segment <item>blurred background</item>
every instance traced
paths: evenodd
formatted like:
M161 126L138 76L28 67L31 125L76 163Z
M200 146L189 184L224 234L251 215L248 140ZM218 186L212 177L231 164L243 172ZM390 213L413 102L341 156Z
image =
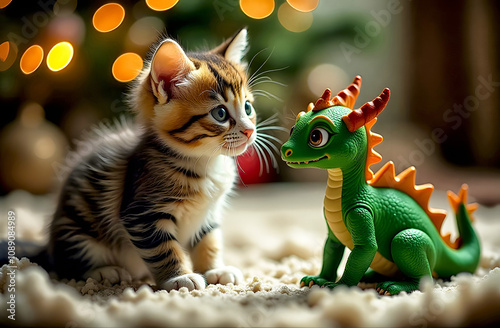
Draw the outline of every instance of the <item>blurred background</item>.
M431 182L439 189L458 190L463 181L469 183L471 196L485 205L500 203L500 34L497 21L500 17L499 1L319 0L166 0L115 1L40 0L36 1L0 0L0 195L19 189L36 194L50 193L59 184L64 173L63 163L77 140L96 123L129 114L125 96L129 84L140 70L152 44L161 32L178 40L186 50L209 49L244 27L248 27L250 43L247 61L251 62L250 73L257 71L279 83L261 83L256 87L269 96L258 96L255 105L261 120L278 113L281 125L288 129L293 125L296 115L319 97L326 87L335 93L346 87L358 73L363 76L363 84L356 108L378 96L385 86L392 90L391 101L372 130L384 136L384 142L375 149L384 156L382 162L372 167L376 169L389 160L395 161L397 173L412 165L418 168L417 183ZM325 182L327 172L312 169L294 170L287 168L276 154L280 173L261 168L255 152L240 157L243 184L298 181ZM285 142L288 133L275 134Z

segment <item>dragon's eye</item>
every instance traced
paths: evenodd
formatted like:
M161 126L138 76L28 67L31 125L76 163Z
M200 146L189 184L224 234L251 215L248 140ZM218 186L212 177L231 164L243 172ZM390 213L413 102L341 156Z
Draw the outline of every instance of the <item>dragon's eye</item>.
M316 148L324 146L328 141L330 137L330 134L324 129L319 127L312 130L309 137L309 143L312 147L316 147Z
M290 131L290 135L292 135L293 131L294 131L295 125L293 126L292 127Z

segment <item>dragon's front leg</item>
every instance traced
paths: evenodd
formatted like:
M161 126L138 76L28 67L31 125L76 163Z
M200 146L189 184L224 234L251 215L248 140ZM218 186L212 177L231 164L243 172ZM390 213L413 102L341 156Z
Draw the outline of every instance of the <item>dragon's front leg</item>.
M350 233L354 246L348 258L345 270L340 280L337 283L331 282L324 284L325 287L333 288L340 285L354 286L358 284L370 265L378 249L375 234L374 220L371 211L364 207L358 207L349 211L346 216L346 226Z
M337 278L337 271L340 263L343 257L345 246L339 242L332 232L328 229L328 237L325 243L323 254L323 258L322 269L318 276L312 275L305 276L301 280L301 287L306 286L306 285L310 287L315 284L321 286L322 286L328 283L335 282Z

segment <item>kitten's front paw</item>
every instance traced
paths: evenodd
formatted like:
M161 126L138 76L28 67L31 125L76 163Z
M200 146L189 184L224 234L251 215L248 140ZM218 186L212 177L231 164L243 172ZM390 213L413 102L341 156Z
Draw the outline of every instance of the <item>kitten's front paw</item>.
M192 274L187 274L172 278L168 280L162 284L162 288L168 291L173 290L173 289L178 290L183 287L187 287L189 291L196 289L201 290L205 289L205 281L203 277L199 274L191 273Z
M118 266L106 266L98 268L88 271L84 276L84 278L92 278L97 281L103 281L106 279L112 284L118 283L122 281L129 282L133 281L129 272L123 268Z
M207 283L210 284L217 284L217 283L225 285L231 283L235 285L239 284L239 283L243 282L243 276L240 270L234 267L230 266L226 266L207 271L205 275L206 275Z

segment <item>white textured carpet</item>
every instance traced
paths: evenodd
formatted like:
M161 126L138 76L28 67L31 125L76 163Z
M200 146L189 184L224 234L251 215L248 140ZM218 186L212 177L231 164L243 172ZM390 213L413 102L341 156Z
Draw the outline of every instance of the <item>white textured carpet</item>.
M204 291L156 291L148 285L118 285L100 284L90 280L83 282L51 280L45 271L23 259L18 264L15 287L15 321L8 319L7 302L10 298L8 268L2 267L0 275L0 321L1 325L85 327L194 326L239 326L243 327L322 326L395 326L417 327L486 325L500 322L500 208L480 208L477 212L475 225L482 241L483 252L480 267L474 275L460 275L447 282L440 281L424 283L422 291L391 297L380 297L373 289L339 288L332 291L318 288L299 288L298 283L303 275L319 273L326 227L321 214L324 184L277 184L240 189L227 213L224 225L226 263L241 268L246 281L238 286L209 285ZM7 211L12 208L16 213L17 240L43 241L43 225L53 205L53 197L35 197L22 192L15 192L0 200L0 230L3 240L7 234ZM438 192L432 197L431 206L449 209L443 192ZM454 218L447 221L446 229L453 229Z

